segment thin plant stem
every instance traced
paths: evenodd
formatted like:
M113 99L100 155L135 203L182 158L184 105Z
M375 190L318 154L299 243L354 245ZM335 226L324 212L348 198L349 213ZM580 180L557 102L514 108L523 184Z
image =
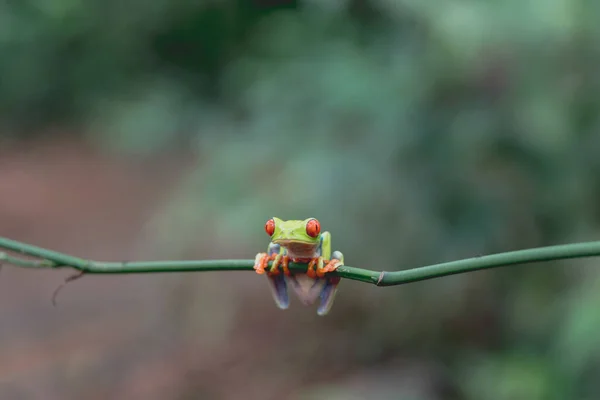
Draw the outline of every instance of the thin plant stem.
M157 261L113 262L102 262L84 259L9 239L0 237L0 248L9 252L0 252L0 264L11 264L18 267L44 269L72 268L86 274L123 274L146 273L190 272L227 271L253 271L254 259ZM379 286L392 286L480 270L515 265L554 260L600 256L600 241L596 241L535 248L501 253L420 267L394 271L377 271L341 265L333 274L344 278L373 284ZM290 271L306 271L307 264L289 263ZM38 260L25 259L21 256L33 257Z

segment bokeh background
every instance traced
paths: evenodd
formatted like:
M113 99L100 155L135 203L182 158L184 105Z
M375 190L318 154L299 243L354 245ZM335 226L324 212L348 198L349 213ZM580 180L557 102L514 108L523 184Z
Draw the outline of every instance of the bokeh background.
M545 245L593 240L600 236L600 23L600 2L580 0L322 0L122 1L22 0L0 2L0 235L84 257L105 260L251 258L268 244L262 225L272 215L285 219L318 218L350 266L397 270L478 255ZM264 278L244 272L85 277L64 287L54 308L50 296L70 271L34 271L5 267L0 274L0 399L87 399L471 399L475 400L600 399L600 260L583 259L491 270L387 288L343 280L332 313L324 318L295 301L286 313L275 308Z

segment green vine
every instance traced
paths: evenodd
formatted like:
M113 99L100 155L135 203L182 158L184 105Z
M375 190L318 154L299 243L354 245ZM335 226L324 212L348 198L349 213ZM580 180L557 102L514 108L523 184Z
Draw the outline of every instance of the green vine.
M223 271L253 271L254 259L210 260L153 261L119 262L102 262L84 259L5 238L0 237L0 248L9 252L0 252L0 263L11 264L18 267L47 269L72 268L79 271L79 276L83 274L114 274ZM545 261L596 256L600 256L600 241L544 247L501 253L391 272L370 270L348 266L342 266L332 273L343 278L374 284L378 286L392 286L457 274L499 267ZM307 264L290 263L290 269L294 271L306 270ZM34 259L23 258L23 256L33 257Z

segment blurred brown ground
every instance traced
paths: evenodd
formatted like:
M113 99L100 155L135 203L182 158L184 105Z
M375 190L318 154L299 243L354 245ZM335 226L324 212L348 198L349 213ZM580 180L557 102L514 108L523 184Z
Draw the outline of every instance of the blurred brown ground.
M157 362L156 349L146 352L136 345L137 338L144 337L152 316L143 314L161 303L160 292L155 292L161 280L155 277L96 277L82 279L64 289L58 297L58 308L51 305L51 293L71 271L31 271L14 268L3 268L0 280L0 399L23 398L55 399L74 398L161 398L161 387L176 385L186 376L181 374L181 363L171 361L168 356ZM123 260L130 256L140 229L185 168L187 160L177 157L162 159L128 161L100 154L66 136L63 140L38 141L0 150L0 235L89 258ZM138 366L124 374L123 369L132 368L131 364ZM123 362L126 357L131 357L130 363Z

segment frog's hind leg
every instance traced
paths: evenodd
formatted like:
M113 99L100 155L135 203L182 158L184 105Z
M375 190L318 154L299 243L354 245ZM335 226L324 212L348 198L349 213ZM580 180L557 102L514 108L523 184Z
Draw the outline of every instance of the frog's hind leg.
M277 306L281 309L287 309L289 306L289 297L284 273L283 275L279 270L279 264L282 263L287 267L287 256L284 249L282 249L279 245L271 243L269 246L268 255L274 259L272 268L267 274L267 279L274 300Z
M330 310L333 304L339 283L342 278L335 276L325 277L325 284L321 292L320 297L320 304L317 310L317 315L323 316L327 314ZM339 260L340 263L336 267L344 264L344 258L342 253L338 251L334 251L332 255L332 260Z

